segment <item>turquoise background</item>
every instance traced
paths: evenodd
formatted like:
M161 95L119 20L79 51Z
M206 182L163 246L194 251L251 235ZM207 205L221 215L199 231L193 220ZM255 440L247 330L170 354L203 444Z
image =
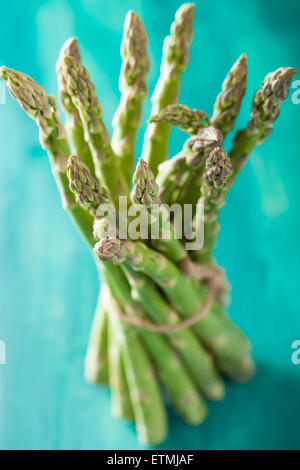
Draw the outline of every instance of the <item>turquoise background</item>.
M6 105L0 105L0 338L7 343L7 366L0 365L0 449L139 449L133 426L113 419L110 414L109 390L86 385L83 378L83 360L98 289L96 270L87 249L62 209L45 153L39 147L37 127L7 93ZM282 106L281 114L270 137L256 150L231 191L222 215L222 229L216 255L219 262L226 267L233 290L229 312L251 338L258 367L257 375L250 383L242 385L228 384L225 401L211 405L208 419L201 427L190 428L170 411L170 434L162 449L300 449L300 367L291 363L291 343L300 337L299 292L299 264L300 162L299 153L300 105L293 104L290 97ZM127 9L133 9L142 17L150 37L149 52L151 60L149 87L151 93L159 70L162 41L168 30L179 1L137 0L100 0L7 2L1 5L1 34L0 63L30 74L50 92L57 94L54 66L60 47L67 38L74 35L78 37L84 60L96 85L108 127L119 99L118 76L121 61L119 53L123 22ZM253 93L268 72L282 66L299 66L299 28L300 4L297 0L241 2L237 0L217 1L212 2L196 1L195 33L189 67L183 78L180 102L210 112L224 76L241 52L248 54L249 74L248 87L236 128L246 124ZM174 131L171 142L171 154L177 152L185 139L182 133ZM143 130L150 107L148 99L143 114ZM138 145L141 149L141 132Z

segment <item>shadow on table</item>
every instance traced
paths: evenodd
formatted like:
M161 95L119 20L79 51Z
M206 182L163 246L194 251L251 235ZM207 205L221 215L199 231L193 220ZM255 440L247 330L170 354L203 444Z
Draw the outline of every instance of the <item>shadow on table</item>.
M169 413L169 438L158 448L175 450L184 449L194 450L223 449L300 449L300 374L298 379L269 366L261 364L258 368L256 375L249 383L243 384L227 383L227 393L223 402L209 404L209 416L204 424L195 428L185 425L173 412Z

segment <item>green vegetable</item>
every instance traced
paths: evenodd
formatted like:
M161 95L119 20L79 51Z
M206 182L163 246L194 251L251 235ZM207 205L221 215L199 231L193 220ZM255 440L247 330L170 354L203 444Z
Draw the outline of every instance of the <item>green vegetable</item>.
M125 18L124 31L121 47L121 53L123 61L119 81L119 86L121 93L121 99L120 104L114 116L113 121L114 131L112 137L112 147L115 153L120 160L120 166L128 184L130 183L134 167L134 151L136 135L141 119L141 108L147 92L146 80L149 67L149 59L147 53L147 34L141 21L137 15L130 10Z
M210 120L206 113L197 109L192 110L188 107L184 105L177 104L173 104L168 106L160 111L157 115L152 116L149 120L150 123L161 123L159 122L170 124L174 126L178 126L182 130L192 135L197 134L200 128L210 125Z
M245 163L248 157L257 144L261 144L270 133L273 127L273 123L277 118L279 114L281 102L288 96L288 89L292 78L296 71L296 69L289 67L282 67L273 72L269 73L262 82L261 87L255 94L252 103L250 119L245 129L239 130L235 136L233 146L229 154L234 166L234 178L240 169Z
M168 105L176 103L179 94L181 74L186 68L189 58L189 46L192 39L192 23L194 15L194 4L190 3L186 3L181 6L176 13L174 22L172 23L170 35L165 38L163 49L163 53L160 71L160 75L151 99L152 103L151 115L153 116L157 114ZM167 158L168 144L170 132L170 124L164 124L150 123L147 128L144 140L142 155L155 175L157 174L157 166Z
M220 130L224 136L233 128L234 122L240 108L243 97L245 93L247 80L247 59L245 54L242 54L237 61L236 61L227 75L222 85L222 89L215 102L213 115L211 119L212 124Z

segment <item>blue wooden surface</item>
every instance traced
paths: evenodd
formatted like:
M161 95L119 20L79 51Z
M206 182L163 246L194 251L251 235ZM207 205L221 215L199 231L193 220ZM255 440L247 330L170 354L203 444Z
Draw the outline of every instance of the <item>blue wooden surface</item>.
M0 365L0 449L139 449L133 426L115 420L110 416L109 391L85 384L83 377L83 360L98 287L96 271L88 251L61 208L46 156L39 146L36 127L7 93L6 104L0 105L0 339L6 342L7 366ZM170 438L160 447L171 449L300 448L299 426L300 414L300 367L291 363L291 342L300 337L299 292L299 271L300 253L298 245L300 202L300 160L299 153L300 105L292 104L290 97L283 105L281 115L270 138L257 149L232 190L222 215L222 230L216 256L226 268L233 287L230 314L252 339L258 367L258 374L248 385L229 384L225 401L211 405L208 420L199 428L190 428L170 412ZM102 103L108 128L118 100L119 47L121 39L123 19L128 9L133 9L142 17L150 37L151 68L149 86L152 91L158 73L162 40L167 33L178 1L138 0L91 1L55 1L7 2L1 6L1 32L0 63L30 74L50 92L56 93L55 61L62 42L73 34L78 37L84 60L90 70ZM249 112L251 97L266 73L280 66L299 66L299 21L300 5L298 0L241 2L237 0L196 2L195 34L190 65L183 79L181 102L210 112L224 75L241 52L248 53L249 73L248 89L236 127L244 126ZM170 153L178 151L185 137L179 132L173 132ZM149 100L145 106L143 126L150 107Z

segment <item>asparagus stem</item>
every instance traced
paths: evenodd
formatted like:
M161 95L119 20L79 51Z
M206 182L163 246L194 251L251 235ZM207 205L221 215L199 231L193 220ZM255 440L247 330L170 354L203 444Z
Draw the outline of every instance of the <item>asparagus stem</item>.
M142 444L153 445L157 444L165 439L167 431L167 426L166 415L160 392L158 383L155 376L151 362L138 337L136 330L131 327L120 320L118 316L119 305L115 299L124 291L126 284L120 272L106 271L107 268L105 264L103 268L105 276L112 294L110 298L109 309L111 314L111 318L121 341L127 380L139 440Z
M64 57L69 56L75 56L80 62L80 54L76 38L69 38L64 44L61 49L56 65L56 70L58 82L59 94L60 100L66 114L66 129L71 141L73 142L74 151L82 160L88 167L92 175L95 176L95 170L92 156L88 144L85 140L83 126L78 111L74 106L71 98L67 90L65 77L63 71L63 65Z
M190 3L186 3L181 6L176 13L174 22L172 23L170 35L165 38L163 49L163 55L161 64L160 75L151 99L152 103L151 115L155 115L168 105L176 103L179 94L181 73L185 70L189 59L189 47L192 37L192 24L194 13L194 4ZM156 177L158 165L166 159L167 155L168 143L170 131L170 125L166 124L150 123L147 128L144 140L142 155Z
M108 320L108 342L109 374L109 383L111 391L111 403L112 415L117 418L125 419L130 421L134 421L134 414L127 381L124 360L124 355L122 341L116 323L112 317L114 313L109 311ZM111 295L107 286L103 286L103 297L106 305L109 306L111 301L109 296Z
M208 263L212 261L212 253L216 240L219 229L218 217L220 210L225 203L225 194L231 183L231 178L233 171L231 161L226 152L221 147L217 147L212 150L206 162L206 170L203 176L203 182L201 188L201 197L198 202L204 206L204 247L200 250L193 251L192 255L199 262L204 263Z
M239 171L244 165L249 155L257 144L261 144L269 134L273 127L273 123L279 115L281 102L288 96L288 88L292 78L296 71L296 69L289 67L288 68L282 67L273 72L269 73L262 82L261 87L255 94L252 103L250 119L247 125L244 129L238 131L235 136L233 146L229 154L232 160L234 169L233 179Z
M114 203L118 208L118 202L119 195L124 195L128 194L128 187L123 177L115 155L112 149L109 136L102 119L102 109L94 88L87 70L81 63L78 56L64 56L63 63L63 72L67 91L72 101L80 116L85 136L85 140L88 142L94 162L96 174L110 194Z
M214 362L211 356L203 347L193 332L189 328L170 333L168 337L169 342L180 355L184 361L188 370L197 385L206 398L213 400L220 400L224 395L224 385L215 367ZM153 321L158 323L171 325L178 322L180 319L176 311L170 307L151 280L127 266L124 272L132 288L131 296L147 311Z
M151 278L164 292L175 309L184 317L189 317L199 311L207 295L205 286L183 275L174 264L163 255L151 249L141 242L132 242L128 240L122 240L109 238L100 240L94 247L94 254L104 261L110 261L114 263L127 263L134 269L143 273ZM209 313L196 323L193 328L199 337L212 352L218 362L222 363L222 367L231 377L242 380L253 374L253 367L249 353L250 345L248 341L236 326L228 317L223 314L221 305L214 301Z
M220 130L224 137L233 128L235 119L239 111L243 97L245 93L247 80L247 58L245 54L242 54L234 64L224 80L222 86L222 90L219 94L215 102L213 115L211 119L212 124Z
M65 131L64 127L58 118L58 112L54 97L46 94L45 90L30 77L22 73L3 66L0 70L0 75L6 82L9 92L19 103L24 110L36 123L39 128L39 132L40 142L43 148L47 151L53 175L54 175L61 197L63 208L68 211L72 219L84 238L90 246L93 244L92 229L92 217L84 210L76 204L74 197L68 186L68 180L66 172L67 159L70 153Z
M177 104L173 104L168 106L160 111L157 115L152 116L149 120L150 123L164 123L179 127L182 130L192 135L197 134L200 128L209 126L210 122L209 118L205 112L197 109L192 110L188 107L184 105Z
M170 346L165 338L159 334L142 328L139 332L145 346L156 366L159 377L168 395L174 406L184 419L190 424L200 424L204 419L207 412L206 405L197 388L181 360ZM136 315L141 317L145 317L144 309L140 307L132 300L130 288L126 282L118 292L118 301L120 302L122 310L128 315ZM130 328L129 326L123 324L123 329Z
M113 121L114 132L112 138L112 147L115 153L120 159L120 166L129 186L133 171L134 159L134 150L137 130L140 124L142 104L146 96L147 87L146 82L149 66L149 60L147 52L147 34L141 20L133 11L129 11L126 16L123 37L121 47L121 54L123 61L119 81L119 88L121 92L121 99L120 104L114 116Z
M198 200L201 183L200 181L202 173L201 169L210 151L222 142L222 135L218 130L211 126L199 130L198 134L189 138L185 143L181 152L171 159L160 165L159 170L156 180L160 188L159 196L164 203L172 204L184 198L185 193L184 188L186 188L189 198L188 203L192 202L193 196L190 200L190 193L197 193L195 202ZM191 183L192 181L196 189L193 190Z
M94 316L85 360L85 378L88 382L100 384L108 384L108 316L106 308L104 306L104 289L102 288L100 292Z

